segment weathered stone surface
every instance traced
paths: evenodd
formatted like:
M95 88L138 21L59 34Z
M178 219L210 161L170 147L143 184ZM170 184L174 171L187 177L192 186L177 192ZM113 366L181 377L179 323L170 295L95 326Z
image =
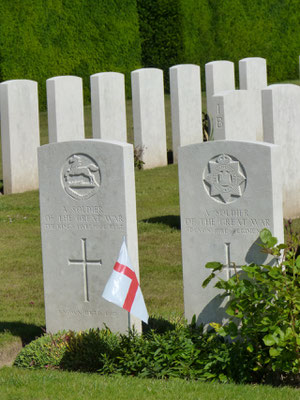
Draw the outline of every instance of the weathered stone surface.
M144 68L131 72L132 94L133 119L134 125L134 146L142 152L140 159L144 162L143 168L147 169L167 165L166 130L165 117L164 100L163 71L155 68Z
M179 148L179 175L182 249L184 290L185 316L189 321L195 313L198 323L221 322L225 317L224 303L219 296L220 291L211 283L207 288L202 288L202 283L211 272L204 267L208 261L219 261L228 267L219 274L223 279L227 279L234 274L233 262L238 267L251 262L265 263L267 255L261 252L258 244L260 231L267 227L282 243L283 237L282 198L280 174L280 147L269 144L248 142L239 142L226 140L191 145Z
M300 143L300 86L289 84L279 84L277 85L272 85L262 91L262 102L263 116L264 138L265 142L273 143L281 146L281 170L283 186L283 210L285 218L292 218L300 216L300 197L299 193L300 183L299 165Z
M113 72L103 72L95 74L90 77L91 83L91 104L92 116L93 138L99 138L107 140L117 140L125 142L127 141L126 108L125 97L124 74Z
M256 141L258 135L262 135L262 126L258 129L257 120L259 114L261 117L261 104L256 101L256 94L254 91L242 90L234 90L232 91L220 92L212 97L211 119L213 128L212 133L214 140L235 140Z
M40 146L39 129L38 89L37 82L27 80L12 80L1 83L0 87L1 107L1 131L2 155L4 194L18 193L38 189L38 184L37 148Z
M134 171L133 162L133 148L130 144L92 139L81 141L75 141L45 145L40 148L38 153L39 159L40 200L46 322L47 331L54 332L64 329L81 330L98 327L103 328L105 324L114 331L125 332L128 328L128 312L102 299L102 292L118 257L123 238L125 235L130 258L139 277ZM131 321L139 331L141 327L140 321L131 316Z
M229 91L235 90L235 84L234 63L229 61L214 61L206 64L205 67L206 91L207 103L207 113L210 119L213 113L212 109L213 107L212 100L212 96L220 92Z
M202 111L201 92L200 71L200 67L196 65L187 64L183 65L177 65L170 68L170 87L171 105L172 127L173 157L174 163L176 163L178 158L178 147L190 144L199 143L203 141L202 124Z
M48 123L49 143L59 142L73 140L79 140L84 139L85 135L84 130L83 92L82 85L82 78L74 76L59 76L51 78L46 81L47 93Z

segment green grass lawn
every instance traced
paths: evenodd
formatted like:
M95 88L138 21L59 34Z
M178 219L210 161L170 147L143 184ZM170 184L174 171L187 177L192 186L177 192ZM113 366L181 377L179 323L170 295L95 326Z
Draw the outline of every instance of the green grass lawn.
M2 368L0 372L0 390L1 400L78 400L95 399L141 400L146 399L165 400L169 399L194 400L300 400L300 394L298 390L290 388L273 388L268 386L254 385L241 385L204 383L176 379L166 380L155 380L125 377L105 377L93 374L86 374L52 371L38 371L22 370L15 368Z

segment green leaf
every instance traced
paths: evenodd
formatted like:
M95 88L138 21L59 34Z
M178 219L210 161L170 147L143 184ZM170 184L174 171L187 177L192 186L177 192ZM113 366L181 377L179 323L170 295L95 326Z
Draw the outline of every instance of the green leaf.
M277 279L281 277L281 273L279 269L275 267L271 269L268 273L268 275L275 279Z
M236 324L234 322L230 322L228 326L228 332L231 337L234 338L237 336L238 332L238 330Z
M223 266L224 265L219 262L208 262L205 266L205 268L213 269L214 272L217 271L221 270Z
M274 247L277 243L277 238L273 237L271 237L267 242L267 246L270 248Z
M202 286L204 288L205 288L215 276L215 275L216 274L212 273L203 281Z
M227 314L233 316L236 314L235 309L236 311L236 307L231 304L227 307L226 312Z
M249 344L247 347L247 349L251 354L254 350L254 348L252 344Z
M262 317L261 324L268 326L270 326L271 322L270 318L268 317L264 317L263 319Z
M265 244L271 239L272 235L270 231L266 228L264 228L260 233L260 237L261 241Z
M228 379L224 374L220 374L218 377L219 379L222 383L226 383L228 380Z
M218 330L218 334L223 337L224 337L228 335L227 329L224 328L226 327L222 327Z
M211 322L213 323L209 323L210 326L214 328L217 333L221 327L222 326L218 323L217 323Z
M228 281L225 281L221 279L215 284L215 286L216 288L221 289L228 290L229 286L227 282Z
M280 355L280 351L277 349L273 347L272 346L269 350L269 353L271 357L275 357L279 355Z
M299 255L296 260L296 266L299 267L300 267L300 255Z
M280 244L276 247L280 250L287 248L287 245L285 244Z
M277 343L278 339L273 335L271 334L269 334L265 336L264 335L263 340L266 346L271 346Z

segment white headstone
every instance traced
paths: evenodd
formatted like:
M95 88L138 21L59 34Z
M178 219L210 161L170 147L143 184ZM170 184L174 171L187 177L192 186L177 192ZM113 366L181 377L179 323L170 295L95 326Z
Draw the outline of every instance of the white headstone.
M285 218L292 218L300 216L300 195L299 191L300 185L299 162L300 146L300 86L289 84L270 85L262 93L263 122L264 130L264 141L276 144L281 146L281 170L283 186L283 210Z
M245 90L260 90L264 89L267 85L267 70L266 61L264 58L254 57L249 58L244 58L239 61L239 75L240 89Z
M178 158L178 147L190 144L199 143L203 141L202 124L202 108L200 74L200 67L196 65L177 65L170 68L170 91L171 105L172 127L173 157L174 162L176 163Z
M240 89L245 90L249 90L253 91L254 99L255 104L257 109L255 118L254 119L256 126L255 130L257 134L256 140L263 141L263 132L262 109L262 96L261 91L267 87L267 72L266 59L257 57L253 57L251 58L246 58L239 61L239 73Z
M207 114L210 119L213 112L212 109L212 96L220 92L235 90L235 84L234 63L229 61L214 61L206 64L205 67L206 91L207 105Z
M12 80L1 83L0 87L1 107L1 131L2 153L3 176L4 194L18 193L38 188L38 178L37 149L40 145L39 128L38 89L37 82L28 80Z
M85 138L84 127L83 95L82 82L82 78L74 76L60 76L58 77L51 78L46 81L47 95L48 119L48 123L49 143L53 143L58 142L74 140L81 140Z
M105 323L112 331L125 332L128 328L128 312L103 299L101 294L117 260L124 235L126 239L129 255L138 278L139 274L134 171L133 160L133 146L127 143L92 140L75 141L45 145L39 149L39 168L41 223L46 320L47 331L54 332L65 329L69 329L78 331L96 327L103 328ZM141 327L140 321L131 315L131 322L139 331Z
M107 140L117 140L127 142L126 110L124 76L122 73L110 72L96 73L90 77L91 83L91 100L92 120L93 138L99 138Z
M219 297L220 292L212 283L204 289L202 283L212 271L205 268L206 262L217 261L223 263L226 268L218 275L225 280L235 274L233 262L237 267L253 262L264 263L267 256L257 244L261 230L266 227L283 243L283 226L280 169L280 146L261 143L226 141L211 141L205 143L186 146L179 149L179 175L182 249L185 317L190 321L195 313L198 323L220 322L226 318L223 300Z
M164 98L163 71L155 68L147 68L136 70L131 73L132 93L133 120L134 126L134 146L142 151L141 159L144 163L143 168L147 169L167 165L166 130L165 117Z
M220 92L212 97L211 121L212 125L212 138L215 140L235 140L256 141L257 135L257 124L256 122L259 112L261 116L261 107L259 108L260 104L256 100L256 95L253 91L239 90L234 90L232 91Z

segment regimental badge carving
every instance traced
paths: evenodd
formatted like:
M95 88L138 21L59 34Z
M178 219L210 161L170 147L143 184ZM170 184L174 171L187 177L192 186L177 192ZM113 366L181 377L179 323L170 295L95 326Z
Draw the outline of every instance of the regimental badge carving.
M63 186L65 190L71 197L75 199L82 200L87 199L93 196L98 190L100 186L101 182L101 176L100 169L96 161L89 156L85 154L72 154L67 160L62 169L61 178Z
M209 196L216 201L227 204L235 201L242 196L245 190L247 181L246 173L242 165L238 160L231 156L226 154L221 154L211 159L204 171L203 178L203 182L206 190Z

